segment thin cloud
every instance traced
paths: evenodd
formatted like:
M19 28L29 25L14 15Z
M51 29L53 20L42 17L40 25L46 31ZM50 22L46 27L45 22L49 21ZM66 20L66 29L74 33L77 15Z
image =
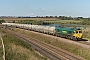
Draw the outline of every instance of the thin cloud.
M32 13L28 14L24 15L26 16L34 16L34 14Z
M31 13L30 15L33 16L35 14Z
M70 12L69 10L68 12Z
M46 8L42 8L43 12L45 9Z
M48 10L44 8L41 9L44 11L45 11L49 12L47 11L52 12L52 10Z
M50 10L51 12L53 11L51 10Z
M62 11L64 10L63 8Z

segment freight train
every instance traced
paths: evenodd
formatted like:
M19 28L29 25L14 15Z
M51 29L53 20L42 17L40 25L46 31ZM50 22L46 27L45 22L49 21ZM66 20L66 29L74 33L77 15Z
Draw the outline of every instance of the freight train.
M65 38L72 40L77 40L77 41L82 39L83 34L82 33L82 29L74 28L66 27L56 26L58 27L54 26L48 26L50 25L46 26L42 25L37 25L25 24L11 23L1 23L4 25L12 27L13 26L19 28L31 30L39 32L53 35Z

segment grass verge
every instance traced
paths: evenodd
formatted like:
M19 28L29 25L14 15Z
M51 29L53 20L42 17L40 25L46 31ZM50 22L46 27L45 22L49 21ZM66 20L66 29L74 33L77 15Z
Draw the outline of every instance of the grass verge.
M88 28L83 30L83 38L84 38L90 41L90 27Z
M3 52L2 41L0 39L0 60L3 60Z
M17 32L28 35L29 36L33 38L37 39L41 41L55 46L63 49L73 53L78 56L80 56L86 59L86 60L90 60L90 50L85 49L78 46L66 43L56 40L58 39L51 38L47 36L39 35L41 34L36 34L32 32L26 30L22 30L16 29L13 31Z
M30 45L16 37L8 34L4 32L3 34L5 35L2 37L4 41L5 47L6 56L6 60L47 60L47 58L46 58L42 56L41 56L35 52L35 51ZM1 50L0 52L1 54Z

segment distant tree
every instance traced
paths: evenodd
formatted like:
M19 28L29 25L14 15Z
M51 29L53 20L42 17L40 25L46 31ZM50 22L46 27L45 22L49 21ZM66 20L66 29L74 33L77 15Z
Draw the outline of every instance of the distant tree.
M40 20L41 21L31 20L23 20L25 21L21 21L18 23L24 24L28 24L39 25L43 25L44 22Z
M46 18L49 18L49 16L46 16Z
M73 19L70 15L68 18L68 20L72 20Z
M4 23L6 21L4 20L0 20L0 23Z
M83 19L83 17L78 17L79 19Z
M90 17L87 19L90 20Z
M39 16L36 16L36 18L39 18Z
M50 18L53 18L53 16L50 16Z
M57 16L54 17L57 18Z

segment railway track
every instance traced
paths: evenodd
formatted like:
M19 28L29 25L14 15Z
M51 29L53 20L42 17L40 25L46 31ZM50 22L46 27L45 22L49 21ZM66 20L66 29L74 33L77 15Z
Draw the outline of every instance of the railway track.
M18 37L24 41L28 43L37 50L41 53L46 56L52 60L84 60L84 59L73 54L69 52L59 48L53 46L42 42L36 39L32 38L29 37L23 34L13 32L9 30L7 30L7 33L14 35L17 37Z
M84 44L90 46L90 42L86 42L89 40L82 39L81 41L74 41L82 44ZM4 27L5 29L5 26L1 24L0 23L0 27Z

